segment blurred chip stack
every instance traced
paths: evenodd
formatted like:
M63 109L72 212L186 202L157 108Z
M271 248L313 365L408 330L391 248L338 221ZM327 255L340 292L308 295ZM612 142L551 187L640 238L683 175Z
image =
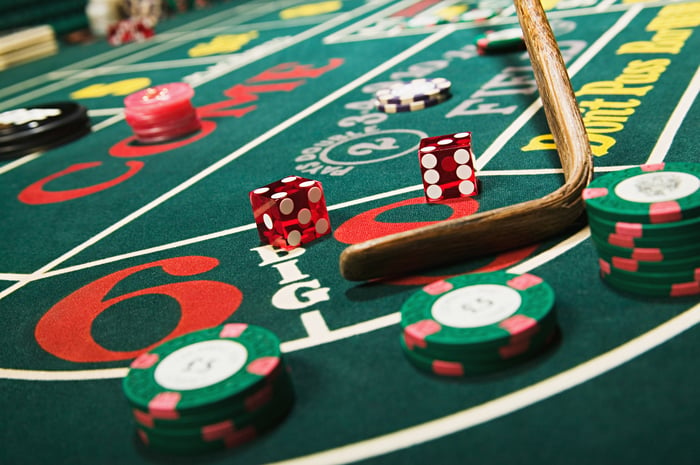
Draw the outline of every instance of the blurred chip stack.
M120 6L121 0L89 0L85 10L89 23L90 29L95 36L100 37L107 37L110 27L119 22L122 17L120 10Z
M53 28L47 25L33 27L0 32L0 71L23 63L30 62L54 54L58 51L58 46Z

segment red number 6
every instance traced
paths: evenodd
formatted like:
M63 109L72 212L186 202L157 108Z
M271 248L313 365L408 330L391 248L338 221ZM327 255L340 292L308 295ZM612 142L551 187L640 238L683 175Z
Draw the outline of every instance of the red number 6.
M216 267L220 263L216 258L197 256L188 256L167 259L132 267L101 278L77 290L53 306L39 321L35 329L36 340L43 349L57 357L73 362L106 362L132 359L163 341L196 330L220 324L236 311L242 300L242 294L236 286L214 281L196 280L151 287L108 299L104 299L113 287L125 278L145 269L159 267L166 273L176 276L189 276L204 273ZM180 304L181 316L175 329L161 341L137 351L114 351L106 349L97 343L92 336L91 329L94 319L108 308L127 299L148 294L160 294L172 297Z

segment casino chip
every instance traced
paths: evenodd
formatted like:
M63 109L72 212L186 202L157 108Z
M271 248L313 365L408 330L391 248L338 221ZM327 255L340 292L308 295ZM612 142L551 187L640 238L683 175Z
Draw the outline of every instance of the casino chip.
M46 150L66 144L83 136L90 132L90 121L88 117L86 108L74 102L56 102L30 107L15 109L0 113L0 160L17 158L32 153Z
M411 103L399 104L382 103L378 100L374 100L374 104L376 109L385 113L392 113L411 112L421 110L438 104L448 99L447 95L434 98L416 101Z
M144 444L155 451L171 454L192 454L228 448L247 442L279 424L291 410L295 398L292 382L281 356L279 339L263 327L244 324L227 324L191 333L166 342L135 359L123 383L123 390L132 408L137 434Z
M583 193L593 243L598 253L601 279L614 289L639 295L679 297L700 294L700 244L696 241L700 234L700 163L664 163L637 167L610 173L595 179Z
M558 327L554 306L555 297L552 288L539 277L529 274L518 275L501 272L493 272L458 276L429 284L408 298L401 310L401 345L408 360L419 369L443 376L463 376L483 374L515 366L541 353L555 341L558 334Z
M474 43L477 47L477 52L481 55L518 51L525 50L526 48L521 27L512 28L495 31L489 31L484 34L477 36Z
M125 119L132 129L138 141L144 143L159 143L180 138L196 132L201 128L201 122L191 101L194 94L192 87L185 83L171 83L145 89L129 95L124 99L125 107Z
M432 79L415 79L411 81L394 84L387 88L381 89L374 93L376 100L382 104L405 104L445 97L449 94L451 87L451 82L444 78L436 78Z

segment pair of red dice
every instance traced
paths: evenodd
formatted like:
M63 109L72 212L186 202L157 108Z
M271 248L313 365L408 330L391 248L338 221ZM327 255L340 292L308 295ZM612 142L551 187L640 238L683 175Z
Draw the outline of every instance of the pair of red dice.
M310 242L331 232L331 227L321 182L296 176L290 176L254 190L249 194L258 233L262 242L284 249L291 249ZM451 199L477 195L477 183L475 173L470 131L421 139L418 152L426 200L430 202L438 202Z

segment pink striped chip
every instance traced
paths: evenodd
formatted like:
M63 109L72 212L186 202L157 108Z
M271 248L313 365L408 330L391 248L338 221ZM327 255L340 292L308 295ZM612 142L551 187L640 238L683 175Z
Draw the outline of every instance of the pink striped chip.
M440 331L442 327L437 321L431 320L422 320L418 322L407 326L404 330L404 338L409 349L413 348L415 346L425 348L427 344L425 340L427 336L434 334Z
M530 345L530 339L514 344L506 346L499 348L499 354L502 359L508 359L524 353L529 349Z
M643 235L643 228L641 224L637 223L617 222L615 225L615 229L616 233L621 235L630 236L634 238L641 238Z
M611 262L613 267L616 268L628 271L636 272L639 268L639 263L637 260L621 257L612 257Z
M693 295L700 294L700 282L696 281L691 282L676 284L672 285L671 291L670 295L674 297L683 296L688 296Z
M682 220L682 210L679 204L674 201L669 201L667 202L660 202L651 204L649 214L651 223L655 224L673 222Z
M624 247L633 248L635 244L634 243L634 238L630 236L618 234L609 234L607 239L609 244L614 245L620 247Z
M164 419L177 419L181 416L176 410L177 406L181 399L181 394L176 392L164 392L156 395L151 401L148 406L150 414L155 418Z
M520 290L525 290L531 287L541 284L543 281L542 279L534 275L526 273L518 276L512 279L507 282L508 286Z
M140 424L147 427L152 428L154 427L154 420L152 416L145 412L143 412L137 409L132 409L133 415L136 421Z
M641 165L640 168L642 171L647 172L660 171L664 169L665 165L665 163L658 163L654 164L651 164Z
M598 259L600 269L603 274L610 274L611 272L611 264L601 258Z
M520 314L516 314L500 322L498 326L502 328L511 334L511 341L520 341L524 337L530 337L539 331L538 321L533 318Z
M227 448L231 448L236 446L250 441L256 438L258 433L253 426L249 426L241 430L233 431L223 437L224 444Z
M460 363L456 362L438 360L432 361L432 369L434 373L443 376L464 376L465 372L463 367Z
M277 369L280 365L281 361L279 357L270 356L268 357L262 357L258 359L252 361L247 367L247 371L250 373L265 377L269 375Z
M135 369L147 369L153 366L159 361L160 357L156 354L148 353L144 353L139 356L131 363L130 368Z
M244 402L245 409L250 412L255 411L267 404L272 400L273 396L273 385L268 383L261 389L257 392L247 397Z
M652 262L656 262L663 261L664 257L662 251L657 248L634 248L632 252L632 259L639 261Z
M423 291L431 295L436 295L444 293L449 291L453 289L453 285L447 281L441 280L429 284L423 287Z
M148 445L150 441L146 433L142 430L138 428L137 429L137 433L142 442L146 445Z
M235 426L231 420L227 420L221 422L209 425L203 426L201 430L202 439L209 442L212 441L225 438L228 435L232 434L235 430Z
M607 188L588 188L583 190L582 197L585 201L586 200L599 197L607 196L609 192Z
M231 323L223 326L223 327L220 333L220 337L227 338L235 338L240 337L243 332L247 329L248 325L240 323Z

